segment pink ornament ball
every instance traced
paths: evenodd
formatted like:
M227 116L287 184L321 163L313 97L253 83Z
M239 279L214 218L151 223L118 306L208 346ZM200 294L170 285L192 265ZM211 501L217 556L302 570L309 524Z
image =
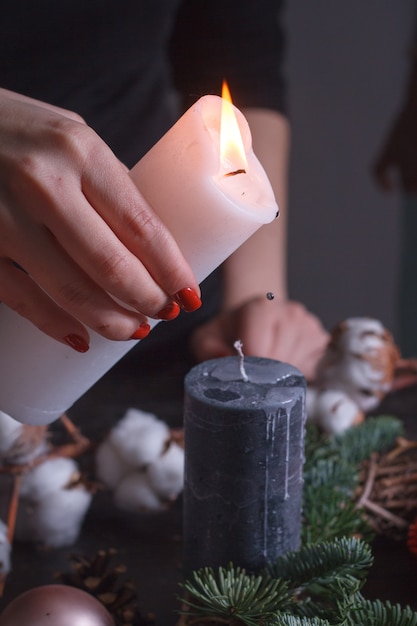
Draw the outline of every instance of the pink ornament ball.
M114 621L111 615L101 603L88 593L74 587L56 584L36 587L25 592L17 597L9 603L0 615L0 626L114 626Z

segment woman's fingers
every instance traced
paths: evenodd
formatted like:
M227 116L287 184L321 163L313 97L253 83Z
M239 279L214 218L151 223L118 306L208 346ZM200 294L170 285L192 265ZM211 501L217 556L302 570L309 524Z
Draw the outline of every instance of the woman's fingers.
M146 315L138 311L127 310L115 301L105 290L100 287L69 257L56 240L43 226L32 230L32 238L21 236L24 246L17 258L17 262L25 269L30 263L31 271L28 277L38 284L51 300L69 315L98 333L110 339L119 340L129 339L141 323L147 320ZM0 287L0 297L7 303L7 298L3 295L4 287ZM31 307L27 305L27 312L25 316L31 318Z
M24 317L28 318L41 330L48 335L61 342L69 345L80 352L87 352L89 345L89 337L88 333L83 325L55 304L47 295L25 272L18 268L10 260L0 259L0 299L11 308Z
M3 264L3 272L10 277L12 260L26 270L29 276L18 281L18 292L14 292L9 279L0 288L0 299L17 309L52 336L60 338L64 320L77 320L109 338L126 340L146 324L146 316L172 320L179 312L178 303L186 310L193 310L200 305L199 289L191 269L168 231L137 189L125 169L96 134L83 123L28 99L13 99L10 107L2 101L4 116L0 131L4 140L0 153L2 172L0 203L0 258ZM38 292L31 280L41 287L42 297L35 297ZM28 305L35 296L34 307Z
M126 172L120 170L117 164L104 153L100 167L88 171L82 182L85 196L130 252L139 259L157 285L171 297L184 288L192 288L200 295L199 287L190 267L183 257L175 241L152 207L148 205Z
M289 301L280 302L270 301L263 297L258 297L244 303L233 310L224 312L194 332L191 341L191 348L198 361L236 353L232 346L237 338L242 341L244 354L275 359L287 362L300 369L308 380L314 377L316 365L328 342L328 334L316 316L307 311L300 303Z

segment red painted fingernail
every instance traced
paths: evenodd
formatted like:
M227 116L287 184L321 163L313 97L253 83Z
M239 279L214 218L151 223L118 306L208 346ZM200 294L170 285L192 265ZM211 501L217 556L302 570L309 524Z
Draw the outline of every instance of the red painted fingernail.
M175 319L179 315L180 311L180 306L175 302L171 302L158 313L155 318L163 320L168 321Z
M184 311L188 312L192 312L196 310L202 306L202 302L196 291L192 288L184 288L176 293L174 297L175 299L183 309Z
M65 342L73 349L80 353L85 353L89 350L89 346L87 342L81 336L74 334L70 334L64 337Z
M133 339L138 340L143 339L148 336L151 330L151 326L147 323L142 323L138 328L133 334L130 339Z

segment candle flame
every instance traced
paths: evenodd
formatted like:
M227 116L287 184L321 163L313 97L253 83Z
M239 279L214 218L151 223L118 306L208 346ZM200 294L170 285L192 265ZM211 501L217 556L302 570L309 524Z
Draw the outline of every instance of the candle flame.
M245 150L239 126L232 103L230 92L227 84L224 80L222 88L222 104L220 128L220 157L223 170L230 171L245 170L247 167L247 162Z

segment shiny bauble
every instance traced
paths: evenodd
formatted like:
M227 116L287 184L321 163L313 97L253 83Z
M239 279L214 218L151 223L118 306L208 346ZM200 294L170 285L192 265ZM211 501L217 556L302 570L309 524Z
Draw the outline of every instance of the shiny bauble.
M10 602L0 615L0 626L114 626L114 621L111 615L101 603L90 594L74 587L56 584L37 587L23 593Z

